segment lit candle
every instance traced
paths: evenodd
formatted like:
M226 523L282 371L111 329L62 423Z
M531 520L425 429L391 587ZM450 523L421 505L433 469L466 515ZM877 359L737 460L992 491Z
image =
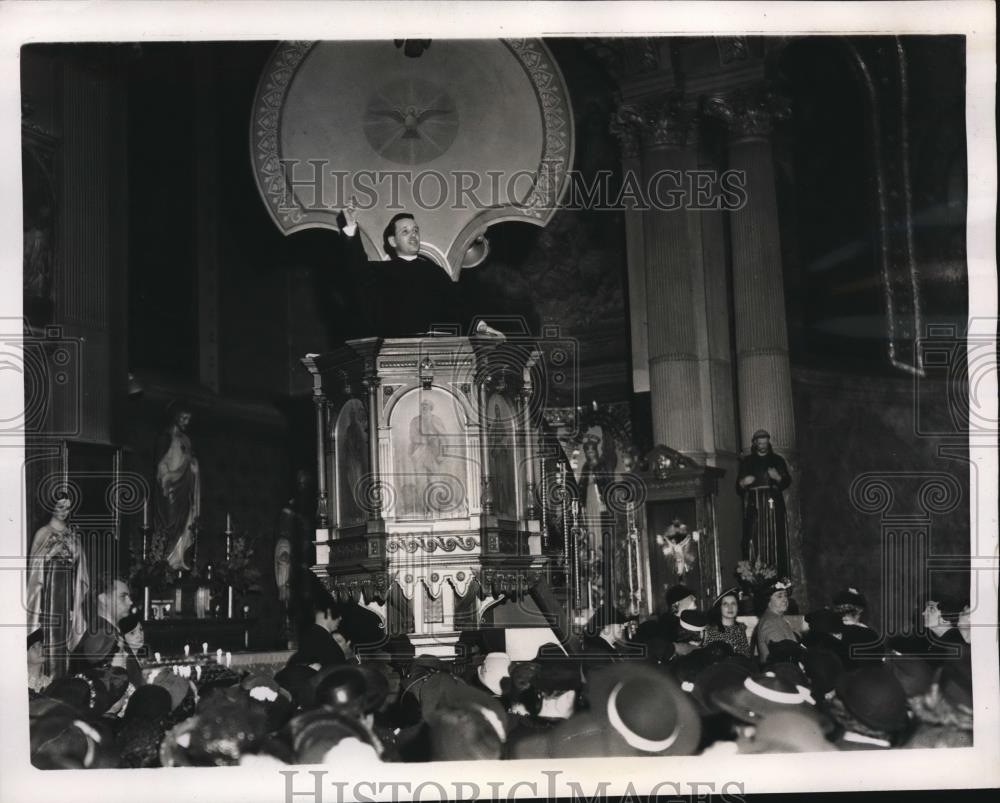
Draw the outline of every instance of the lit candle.
M185 658L189 657L190 655L190 647L187 643L184 646L184 652Z
M200 665L196 665L195 668L196 679L200 682L202 672L202 668Z
M232 659L232 653L230 652L226 652L226 666L228 669L231 665Z
M160 663L161 661L161 653L159 652L155 652L154 655L155 662Z
M207 654L208 652L208 643L203 641L202 646L202 653Z
M223 651L221 648L216 650L216 657L217 663L222 664L223 658Z

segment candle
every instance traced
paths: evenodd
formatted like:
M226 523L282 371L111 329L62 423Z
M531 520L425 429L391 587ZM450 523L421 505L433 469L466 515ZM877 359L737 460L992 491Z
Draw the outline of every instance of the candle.
M231 514L227 512L226 527L225 533L232 533L232 527Z
M184 654L186 658L190 656L190 647L187 643L184 646Z
M161 661L161 653L159 652L155 652L154 655L155 662L160 663Z
M207 654L208 652L208 643L203 641L202 646L202 653Z
M202 668L199 664L195 666L196 679L200 682L202 672Z
M226 657L225 655L226 661L226 666L228 669L231 665L232 659L232 653L230 652L226 652Z
M149 511L148 498L143 500L143 527L144 529L149 527Z
M144 588L143 607L143 619L148 620L150 615L150 590L148 586Z
M227 618L231 619L234 618L234 602L233 597L234 591L232 586L229 586L227 590Z
M243 608L243 614L244 618L248 618L249 616L250 610L250 606L248 605L244 605Z
M221 648L216 650L216 657L217 663L222 664L223 658L223 651Z

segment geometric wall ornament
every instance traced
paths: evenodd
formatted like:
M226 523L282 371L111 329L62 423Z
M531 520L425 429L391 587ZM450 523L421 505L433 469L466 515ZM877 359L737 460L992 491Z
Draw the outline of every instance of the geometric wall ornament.
M422 252L457 279L467 252L492 223L518 220L544 227L552 217L567 185L574 154L574 133L569 96L561 72L541 39L434 40L417 58L396 47L392 41L287 41L279 44L265 66L254 100L250 128L251 162L259 192L275 224L286 235L309 228L337 228L337 214L354 197L363 241L371 259L385 258L381 232L392 215L404 210L415 214L421 229Z

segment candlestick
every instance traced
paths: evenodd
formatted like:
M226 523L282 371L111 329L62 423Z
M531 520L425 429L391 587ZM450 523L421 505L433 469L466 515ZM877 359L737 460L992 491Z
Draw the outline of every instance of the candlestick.
M190 656L190 647L187 643L184 646L184 654L186 658Z
M202 645L202 653L207 654L208 652L208 642L203 642Z
M232 653L230 652L226 652L225 656L226 664L225 664L227 668L231 667L232 659Z

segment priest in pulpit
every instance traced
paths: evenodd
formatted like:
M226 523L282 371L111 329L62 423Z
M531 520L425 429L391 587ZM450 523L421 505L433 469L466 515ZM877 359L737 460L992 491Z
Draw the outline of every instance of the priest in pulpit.
M452 280L446 271L420 252L421 242L419 225L413 215L405 212L397 214L390 220L383 233L383 247L389 259L382 261L368 261L358 231L356 212L353 200L342 212L343 258L351 282L359 316L357 336L401 337L423 335L436 328L458 326L461 334L465 333L465 316L462 312L458 283Z

